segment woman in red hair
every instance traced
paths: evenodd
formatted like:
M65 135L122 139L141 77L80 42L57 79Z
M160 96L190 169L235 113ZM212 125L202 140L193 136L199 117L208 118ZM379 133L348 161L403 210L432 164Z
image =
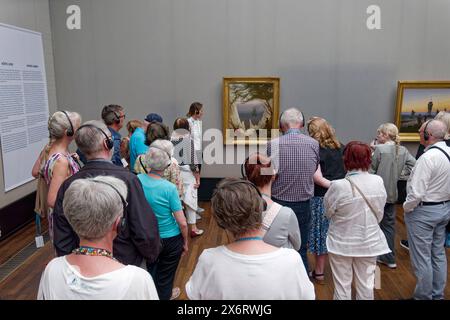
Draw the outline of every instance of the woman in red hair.
M344 164L347 174L345 178L333 181L324 197L324 203L326 214L330 221L326 243L335 287L334 300L351 300L351 286L354 274L355 278L356 300L373 300L374 296L373 290L374 286L376 263L377 256L390 252L386 239L379 226L380 221L382 220L387 196L382 178L367 172L371 164L371 149L367 144L353 140L344 148Z

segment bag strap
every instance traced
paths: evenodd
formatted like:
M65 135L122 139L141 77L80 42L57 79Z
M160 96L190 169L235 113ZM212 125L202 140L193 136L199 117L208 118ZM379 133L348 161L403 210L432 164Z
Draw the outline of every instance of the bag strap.
M146 169L144 164L142 160L142 156L139 156L139 161L141 166L146 174L148 174L148 173L147 169Z
M262 223L262 228L264 232L266 232L270 229L271 225L278 214L282 207L282 206L275 202L274 201L268 210L267 210Z
M450 156L442 149L437 146L433 146L431 147L427 150L433 149L437 149L441 151L446 156L450 163Z
M377 220L378 222L378 220L375 209L372 206L368 200L358 186L348 177L344 178L347 180L348 180L352 187L354 187L361 195L365 201L366 203L369 207L371 211L374 215Z

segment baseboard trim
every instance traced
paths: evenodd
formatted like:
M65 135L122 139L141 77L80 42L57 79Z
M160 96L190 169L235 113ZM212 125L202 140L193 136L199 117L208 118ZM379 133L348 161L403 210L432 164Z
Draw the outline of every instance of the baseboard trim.
M0 210L0 242L13 234L35 219L34 207L35 203L36 192L34 192L29 195L24 197L5 207Z
M198 200L201 201L210 201L212 197L213 192L216 187L217 183L223 179L224 178L201 178L200 185L200 187L198 191Z

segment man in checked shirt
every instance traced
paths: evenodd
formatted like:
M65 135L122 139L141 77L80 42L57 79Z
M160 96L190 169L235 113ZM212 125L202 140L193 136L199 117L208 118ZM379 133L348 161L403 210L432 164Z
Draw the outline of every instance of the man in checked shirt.
M295 108L291 108L283 112L280 117L280 126L283 136L274 139L267 144L267 154L271 157L273 165L277 171L277 177L272 186L272 196L273 200L281 205L289 207L294 211L297 217L301 236L301 247L299 251L306 269L308 272L307 251L307 243L308 239L311 213L310 210L310 200L313 196L314 192L314 185L313 176L319 164L319 143L314 139L301 133L300 129L304 126L304 117L301 111Z

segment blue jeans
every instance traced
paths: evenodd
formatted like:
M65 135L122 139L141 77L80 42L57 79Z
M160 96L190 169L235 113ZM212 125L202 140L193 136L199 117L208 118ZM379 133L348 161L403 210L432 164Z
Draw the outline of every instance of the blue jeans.
M273 198L273 202L274 201L283 206L291 208L294 212L297 218L298 223L300 231L301 241L301 246L299 251L298 251L301 256L303 262L306 270L308 272L307 248L308 238L310 230L311 212L310 204L310 200L303 201L297 202L289 202L280 200Z

